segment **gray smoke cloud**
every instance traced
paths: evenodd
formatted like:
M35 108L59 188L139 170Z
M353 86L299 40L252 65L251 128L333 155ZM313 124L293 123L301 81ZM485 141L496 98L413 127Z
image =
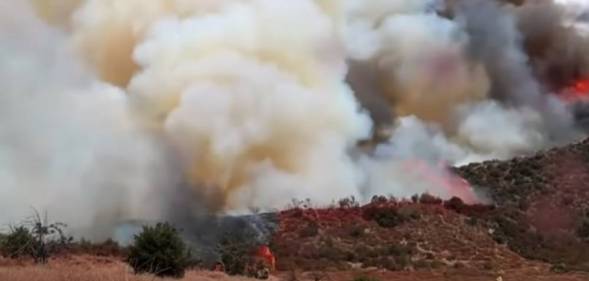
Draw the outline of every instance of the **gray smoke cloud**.
M542 115L545 123L549 140L554 141L570 140L575 134L573 117L568 109L553 95L549 95L545 88L534 76L529 62L530 58L524 50L524 39L521 32L517 27L517 18L508 8L492 1L460 1L456 7L456 13L457 21L463 24L470 37L469 55L475 59L482 61L491 82L490 96L509 107L531 107Z

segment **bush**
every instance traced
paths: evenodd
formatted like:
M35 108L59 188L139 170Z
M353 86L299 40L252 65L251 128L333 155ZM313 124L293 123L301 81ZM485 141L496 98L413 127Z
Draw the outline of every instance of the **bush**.
M339 208L346 209L352 208L356 208L360 206L360 204L353 195L352 197L345 198L338 201Z
M87 254L95 256L114 257L121 257L127 255L126 251L127 249L121 246L115 241L110 238L102 242L96 243L86 240L82 238L79 242L72 243L70 252L78 254Z
M444 202L444 206L446 209L453 210L459 213L461 213L464 208L466 207L463 201L463 200L458 197L452 197L452 198Z
M134 270L136 274L145 273L151 273L161 277L172 277L179 278L183 277L186 269L189 265L190 261L190 253L178 232L174 227L167 223L158 223L155 227L144 226L142 232L134 237L134 241L133 245L129 247L129 253L127 261Z
M428 193L423 193L419 198L419 203L423 204L427 204L436 205L442 204L443 200Z
M65 235L64 230L68 225L59 222L49 223L46 213L43 219L38 211L34 209L34 215L27 220L21 225L17 227L12 227L10 233L6 235L0 244L0 250L5 257L16 258L20 258L26 256L32 257L36 263L46 263L51 255L64 249L68 248L74 239Z
M384 227L391 228L401 224L405 222L409 218L407 218L400 214L396 208L383 208L378 207L374 208L370 208L366 210L364 214L365 218L375 221L379 226Z
M46 216L43 221L37 211L33 220L34 222L30 231L34 239L32 255L36 263L46 263L51 255L69 247L73 241L73 237L69 237L64 234L64 229L67 225L59 222L48 224Z
M15 259L16 258L20 258L26 256L32 256L34 249L35 240L33 236L29 230L23 226L19 226L11 229L10 233L3 238L0 245L0 250L3 256L6 257Z
M244 228L243 233L234 232L232 233L226 233L221 239L217 248L226 273L230 275L247 275L248 266L253 263L253 258L252 254L254 250L258 245L254 238L256 236L250 231Z

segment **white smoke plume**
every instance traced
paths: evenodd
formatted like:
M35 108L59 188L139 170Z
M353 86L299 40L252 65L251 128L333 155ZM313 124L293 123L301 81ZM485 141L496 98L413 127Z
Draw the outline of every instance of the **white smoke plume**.
M31 213L31 207L50 212L50 217L70 223L75 230L87 235L102 235L96 230L107 229L114 223L113 217L147 217L159 215L161 198L149 197L158 193L157 188L170 184L171 179L164 146L159 145L159 141L142 132L132 119L127 108L127 98L122 90L99 81L88 71L76 61L67 43L67 35L58 30L49 27L38 19L25 1L5 1L0 6L0 62L0 114L2 121L0 125L0 179L2 223L17 223Z
M71 224L82 235L90 229L104 230L95 237L106 237L117 222L129 219L159 220L206 210L214 212L237 212L253 208L269 209L285 207L293 198L308 199L321 206L351 194L364 201L379 193L403 197L426 191L444 198L458 195L471 202L476 201L470 188L445 167L492 158L505 158L553 145L557 136L568 140L574 131L566 108L556 99L547 98L526 63L524 48L517 43L518 31L513 14L491 5L487 12L502 14L503 25L474 20L467 8L455 19L442 16L444 1L424 0L415 1L225 0L194 1L178 0L79 0L25 1L11 0L0 3L0 113L3 121L0 125L0 222L10 222L26 216L30 205L47 211L53 216ZM495 48L481 48L482 54L473 54L473 46L487 46L476 36L507 38L512 66L501 69L501 61L492 60ZM368 139L382 124L392 130L386 141L364 150L357 144ZM530 97L513 104L497 97L497 84L506 89L499 94ZM516 75L508 79L498 74L500 69ZM549 119L555 112L565 117Z

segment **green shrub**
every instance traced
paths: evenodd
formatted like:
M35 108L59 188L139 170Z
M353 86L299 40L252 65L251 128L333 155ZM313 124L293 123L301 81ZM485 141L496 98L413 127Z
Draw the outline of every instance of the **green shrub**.
M179 278L183 277L186 269L189 265L190 261L190 253L187 249L187 247L181 238L178 231L171 225L167 223L159 223L153 227L144 226L142 232L134 237L134 241L133 245L129 247L129 253L127 261L134 270L136 274L147 273L151 273L161 277L172 277Z
M43 218L37 210L33 209L34 213L31 217L24 221L24 223L16 227L12 227L9 234L4 237L0 243L0 251L4 257L19 258L26 256L32 257L36 263L46 263L51 255L68 248L71 244L74 238L66 236L64 230L68 225L58 222L49 223L46 213Z
M19 226L11 229L9 234L6 235L2 240L0 246L0 251L4 257L13 258L20 258L26 256L31 256L34 251L35 240L31 232L27 228L23 226Z
M373 213L373 218L379 226L389 228L397 226L405 222L405 218L399 214L397 209L391 208L379 208Z

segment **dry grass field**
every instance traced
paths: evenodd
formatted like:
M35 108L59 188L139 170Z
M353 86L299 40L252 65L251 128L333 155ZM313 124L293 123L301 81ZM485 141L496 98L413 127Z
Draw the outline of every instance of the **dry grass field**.
M34 265L27 262L22 262L18 263L0 259L0 281L151 281L178 280L176 279L166 279L156 278L150 275L134 275L129 267L125 264L119 261L109 258L86 256L76 256L49 261L51 262L47 265ZM181 281L207 281L211 280L224 281L237 281L254 280L241 277L229 277L223 273L206 271L189 271Z
M177 279L162 279L147 275L135 276L125 264L114 259L90 256L74 256L65 258L54 259L48 265L40 266L25 262L17 262L0 259L0 281L162 281L167 280L171 281ZM501 280L536 281L584 281L589 280L589 275L579 273L557 274L549 273L539 268L528 268L491 273L467 270L455 271L411 272L406 271L395 272L371 269L365 271L307 272L280 272L268 280L273 281L283 280L288 281L314 281L318 280L331 281L351 281L360 276L369 276L381 281L391 280L400 281L492 281ZM243 277L230 277L222 273L206 271L189 271L181 281L252 281L256 280Z

